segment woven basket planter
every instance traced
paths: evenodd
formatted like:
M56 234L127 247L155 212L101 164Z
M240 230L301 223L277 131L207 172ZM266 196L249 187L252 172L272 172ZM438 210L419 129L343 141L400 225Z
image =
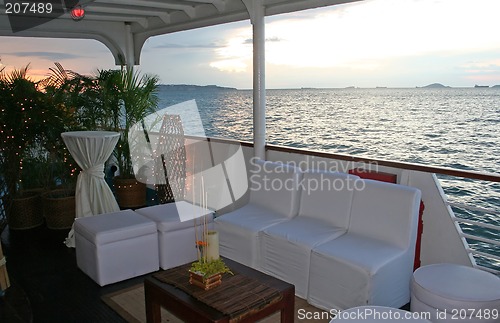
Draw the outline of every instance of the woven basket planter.
M10 208L7 216L9 228L12 230L22 230L34 228L42 225L44 220L43 213L40 209L41 197L40 199L41 190L25 191L20 197L12 198Z
M46 220L46 224L49 229L68 229L72 227L76 215L75 196L75 192L71 190L54 190L42 194L43 212Z
M141 207L146 204L146 184L139 182L134 178L123 178L115 177L113 180L116 195L120 208L132 208Z

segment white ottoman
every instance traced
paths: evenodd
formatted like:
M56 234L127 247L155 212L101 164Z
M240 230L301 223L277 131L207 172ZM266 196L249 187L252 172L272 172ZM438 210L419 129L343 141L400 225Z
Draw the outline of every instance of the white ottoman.
M159 270L158 249L158 236L155 223L131 210L124 210L119 212L104 214L90 217L76 218L74 226L77 264L79 268L101 286L113 283Z
M337 316L329 322L331 323L342 322L346 321L351 322L370 323L394 322L399 321L411 323L430 323L430 321L424 318L421 318L418 313L412 313L407 311L394 308L379 306L360 306L339 312Z
M431 313L431 322L500 322L500 278L490 273L470 267L453 264L434 264L418 268L414 273L411 285L411 312Z
M171 203L147 207L136 210L136 212L148 218L156 223L158 234L158 244L160 267L165 270L171 268L197 260L197 252L195 242L195 235L194 218L198 216L197 222L199 235L202 231L200 227L202 223L201 217L205 215L211 229L213 222L213 211L205 209L184 201L179 202Z

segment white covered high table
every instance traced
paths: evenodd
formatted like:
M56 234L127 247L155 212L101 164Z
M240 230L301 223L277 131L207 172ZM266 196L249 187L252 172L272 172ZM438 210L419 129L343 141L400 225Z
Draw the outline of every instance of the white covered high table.
M430 321L421 317L416 313L412 313L407 311L394 308L379 306L359 306L338 313L336 317L329 322L334 323L347 321L347 322L370 323L397 322L420 323L430 323Z
M71 154L82 170L78 176L76 187L76 218L92 216L99 214L114 212L119 211L119 207L110 188L104 178L104 164L111 154L119 139L119 133L115 132L101 131L77 131L73 132L66 132L61 134L63 140ZM65 242L68 247L75 247L74 228L72 228Z

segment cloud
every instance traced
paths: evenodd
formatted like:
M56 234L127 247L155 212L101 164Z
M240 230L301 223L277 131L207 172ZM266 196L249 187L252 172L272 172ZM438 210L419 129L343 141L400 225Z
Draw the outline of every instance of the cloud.
M274 36L275 37L266 38L266 42L270 43L271 42L280 42L284 40L284 39ZM253 44L253 40L252 38L248 38L242 43L247 45L249 44Z
M491 59L493 60L475 61L466 63L462 65L462 68L469 69L499 69L500 67L500 59Z
M284 40L278 37L274 36L275 37L267 38L266 37L266 42L280 42Z
M485 81L490 81L499 82L500 64L500 59L490 59L492 60L474 61L468 62L459 66L465 75L464 77L467 79L473 80L477 82Z
M237 73L242 72L246 72L248 68L248 64L243 60L237 59L227 59L225 60L221 60L213 62L210 63L210 67L212 67L224 72L235 72Z
M56 52L36 51L30 51L28 52L22 52L10 53L13 55L20 57L36 57L46 59L52 61L57 61L69 59L80 59L84 57L85 56L75 54L67 53Z
M266 17L266 23L272 23L276 21L281 21L285 20L290 21L302 21L313 20L317 19L317 14L313 14L319 10L326 12L333 12L331 11L339 12L343 10L340 6L335 6L333 7L329 7L317 9L309 9L309 10L293 12L285 14L286 18L283 19L284 15L275 15ZM350 6L354 6L354 3L351 3Z
M215 43L197 44L188 44L168 43L164 43L155 46L152 48L159 49L215 49L223 47L222 45L219 45Z

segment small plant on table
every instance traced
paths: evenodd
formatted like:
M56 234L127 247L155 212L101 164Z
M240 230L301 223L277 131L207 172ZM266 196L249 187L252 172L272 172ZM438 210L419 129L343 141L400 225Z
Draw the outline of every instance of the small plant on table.
M201 234L198 233L198 229L196 217L194 221L195 235L195 239L197 251L197 261L193 262L189 271L190 275L190 284L195 285L207 290L220 285L222 282L222 275L225 273L233 274L223 261L219 256L218 247L218 239L217 232L208 230L206 214L201 217L202 221L202 225L199 226L202 230ZM204 211L203 215L207 213L206 203L207 197L206 193L202 195L202 201L201 206ZM217 237L216 244L210 237L214 236Z

